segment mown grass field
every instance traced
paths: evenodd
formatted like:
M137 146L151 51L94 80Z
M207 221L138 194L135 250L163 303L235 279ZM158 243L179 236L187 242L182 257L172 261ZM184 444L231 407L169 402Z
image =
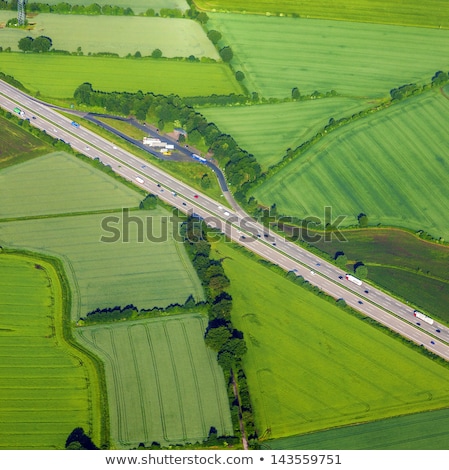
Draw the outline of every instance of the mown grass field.
M56 98L71 98L79 85L85 82L91 83L94 89L104 91L151 92L163 94L177 94L181 96L202 96L214 94L242 93L240 87L229 67L221 63L197 63L158 59L135 59L99 57L26 54L20 53L1 54L0 71L13 76L33 92L39 91L42 96Z
M367 230L347 230L343 232L347 242L341 243L334 238L331 242L316 242L316 246L333 257L338 252L343 251L346 255L350 264L362 261L367 265L369 270L368 277L389 290L416 304L420 309L449 322L449 316L447 308L449 301L449 279L448 275L449 253L449 247L424 241L405 231L392 229L371 229Z
M66 344L62 336L62 299L59 281L51 265L25 257L1 254L0 259L0 392L1 398L0 403L0 449L63 449L69 433L76 427L82 426L99 445L98 403L96 377L88 359Z
M0 173L0 219L44 215L111 209L119 209L123 207L138 207L143 196L77 158L62 152L55 152L27 162L4 169Z
M363 212L367 215L371 224L391 225L426 231L436 237L449 237L449 226L444 216L448 204L447 183L449 168L446 121L449 117L449 101L435 91L421 95L333 132L311 149L256 188L253 194L264 205L276 204L279 213L301 217L312 216L322 217L324 206L331 206L333 216L346 215L342 225L357 224L357 215Z
M216 361L215 353L206 348L203 337L207 322L203 316L193 314L173 317L132 322L124 324L78 328L77 333L80 341L105 360L110 408L112 439L118 447L137 446L141 441L148 445L155 441L164 444L202 441L207 437L211 426L215 427L220 435L232 435L232 426L223 373Z
M336 119L353 114L368 106L367 101L336 97L316 100L261 105L213 108L200 108L199 111L206 116L209 122L214 122L222 131L231 135L242 148L253 154L264 169L276 163L285 155L288 148L295 148L303 142L312 136L328 123L330 118Z
M424 2L413 0L405 2L398 0L345 0L336 2L331 0L283 0L279 1L273 0L195 0L195 4L200 8L215 11L235 11L265 14L269 13L274 14L297 14L302 17L321 18L374 23L381 23L430 27L449 27L447 2L443 0L428 0Z
M230 293L233 298L233 325L244 332L248 348L244 363L260 437L276 438L421 411L447 407L449 370L439 365L417 352L294 284L222 242L214 246L215 256L224 259L224 268L231 281Z
M191 293L198 300L204 298L201 285L181 243L174 241L171 236L169 214L163 208L150 211L134 211L129 214L136 219L132 222L126 223L121 213L107 214L94 214L71 217L50 218L0 223L0 236L1 244L15 248L25 248L53 255L62 258L73 290L72 319L76 319L95 309L133 304L139 308L164 307L174 302L184 303ZM100 242L101 236L110 239L112 235L110 228L119 231L122 238L115 242ZM162 237L161 241L149 241L146 237L147 226L155 237ZM109 230L102 226L102 220L106 217L114 217L118 222L113 221L108 224ZM139 226L143 227L143 241L139 242L137 231ZM129 242L124 241L126 234L129 234Z
M388 96L390 89L412 82L428 82L436 71L448 69L447 47L449 31L445 30L381 25L306 19L271 17L256 15L222 14L212 14L207 28L220 30L225 44L231 45L234 53L233 63L236 70L242 70L246 77L245 84L250 91L257 91L261 96L283 98L289 96L293 87L298 87L303 94L309 94L317 90L323 93L333 89L344 96L363 97L377 97Z
M0 126L1 130L0 137L0 169L7 168L5 167L26 161L42 155L50 151L51 147L14 124L7 119L0 116Z
M184 303L191 293L198 300L202 299L203 294L200 282L181 243L174 241L169 213L160 207L152 211L131 211L127 216L121 213L86 213L101 209L127 207L137 207L142 196L75 158L62 153L56 153L3 170L0 175L2 191L0 197L3 217L13 217L86 211L85 215L27 219L0 223L0 244L48 253L62 258L74 292L72 310L73 320L97 308L124 306L132 303L140 308L159 306L163 307L174 302ZM101 236L109 240L113 235L112 230L119 234L116 242L101 242ZM108 217L114 217L108 222L101 222Z
M199 58L204 57L218 59L219 55L199 24L193 20L181 19L155 18L131 16L62 15L42 13L29 20L35 25L33 29L29 31L8 28L0 31L0 44L3 48L10 47L14 51L19 51L18 44L19 40L25 36L37 37L43 35L51 37L54 49L76 52L80 46L84 54L104 52L116 53L123 57L129 54L133 55L137 50L144 56L149 56L155 48L159 48L163 53L163 57L188 57L192 55ZM11 18L11 12L1 12L0 22Z
M446 430L449 417L449 409L439 410L394 418L361 425L314 433L302 436L296 436L265 442L272 449L284 449L343 450L347 449L355 450L449 450L449 441Z

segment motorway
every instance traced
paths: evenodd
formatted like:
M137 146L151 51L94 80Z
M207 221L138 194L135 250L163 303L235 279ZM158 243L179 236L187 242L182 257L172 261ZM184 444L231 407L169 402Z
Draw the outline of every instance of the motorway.
M346 280L344 271L271 231L253 219L237 206L232 209L200 193L186 184L126 150L82 126L74 127L71 120L50 107L0 80L0 106L11 112L17 106L26 113L22 118L29 119L31 124L70 144L72 148L92 158L99 158L105 165L110 165L115 172L149 192L157 195L164 201L186 213L190 212L202 217L209 226L215 227L229 238L287 271L293 271L336 299L343 298L347 304L367 316L372 318L408 339L449 361L449 328L436 322L431 325L414 317L412 307L365 283L360 286ZM223 197L232 201L232 196L225 191Z

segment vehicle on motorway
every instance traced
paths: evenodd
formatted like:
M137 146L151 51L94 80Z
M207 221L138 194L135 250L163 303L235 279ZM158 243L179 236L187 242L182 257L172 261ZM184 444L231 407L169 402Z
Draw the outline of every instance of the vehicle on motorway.
M434 320L420 312L416 310L413 311L415 317L420 319L431 325L434 323Z
M345 276L346 280L347 280L354 283L355 284L360 286L362 285L362 281L355 277L349 274L346 274Z
M73 121L72 120L71 125L77 128L81 127L80 126L80 124L75 121Z
M358 301L359 304L363 304L363 301L359 300Z
M231 214L229 212L225 211L224 214L225 216L229 216Z
M173 196L177 196L177 193L176 192L172 192L172 193Z
M437 333L441 333L441 330L440 329L436 329L436 330Z
M205 163L207 160L204 158L194 153L190 155L192 156L191 157L195 160L202 162L200 163Z
M195 193L194 198L198 199L200 197L196 194Z
M140 177L136 177L135 180L140 184L144 184L144 180Z
M370 292L368 290L364 290L364 293L367 294Z
M435 342L433 340L429 342L432 343L430 344L435 345Z
M14 108L14 112L20 115L22 111L21 110L20 108L16 107Z

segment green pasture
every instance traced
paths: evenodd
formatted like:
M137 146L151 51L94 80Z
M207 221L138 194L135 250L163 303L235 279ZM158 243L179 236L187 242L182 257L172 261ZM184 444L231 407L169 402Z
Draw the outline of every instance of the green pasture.
M247 106L223 107L218 108L212 107L198 109L202 114L206 116L209 122L214 122L222 132L232 135L240 147L253 154L261 165L266 168L276 163L285 155L288 148L295 148L312 136L327 124L330 118L336 119L353 114L368 106L366 101L338 97L315 100Z
M244 358L244 369L247 376L259 435L263 438L278 438L340 426L439 408L447 406L449 370L342 310L296 285L251 259L228 244L223 243L214 245L215 256L224 260L224 268L231 281L230 293L233 298L232 320L235 327L242 331L249 349Z
M166 318L129 322L122 324L79 328L76 333L81 342L104 360L110 407L112 441L119 447L136 446L142 442L148 445L155 441L163 445L177 443L202 441L207 437L211 426L215 427L220 435L232 435L232 426L223 374L215 359L215 353L206 348L203 337L207 322L202 316L194 314Z
M424 241L410 233L402 230L392 229L373 228L366 230L346 230L342 232L347 241L342 243L333 237L331 242L322 241L313 244L333 257L338 252L343 252L348 258L349 265L361 261L367 265L369 270L369 278L390 291L402 296L406 300L414 302L420 309L449 322L449 318L447 306L449 302L449 278L448 274L449 256L449 247Z
M133 304L139 308L164 307L174 302L184 303L191 293L198 301L203 298L202 286L185 252L183 245L172 238L172 225L169 219L170 213L159 208L152 211L132 211L126 216L121 213L107 214L96 214L68 217L49 218L0 223L0 244L16 248L25 248L53 255L62 259L73 290L72 319L76 319L95 309ZM116 241L111 241L115 233L119 234ZM107 241L101 242L102 236ZM146 236L154 237L152 241Z
M192 20L182 19L128 16L64 15L41 13L29 20L35 27L26 31L10 28L0 30L0 44L3 48L10 47L14 51L19 51L18 44L19 40L26 36L36 37L44 35L52 39L54 49L75 52L80 46L84 54L106 52L116 53L120 56L134 55L137 50L144 56L149 56L156 47L162 51L164 57L188 57L192 55L199 58L204 57L218 59L219 55L198 22ZM11 17L11 12L2 11L0 15L0 22L5 21Z
M70 56L43 54L3 53L0 57L0 71L13 76L33 92L40 92L41 96L56 98L71 98L79 85L85 82L91 83L94 89L108 92L117 91L135 92L139 91L163 94L177 94L181 96L204 96L214 94L222 94L241 93L241 89L228 66L222 63L197 63L158 59L133 59L104 57Z
M292 450L292 449L337 450L449 450L449 441L446 430L449 417L449 409L443 409L434 411L403 416L355 426L351 426L299 436L295 436L264 442L264 448Z
M184 11L188 10L189 6L185 0L114 0L114 2L110 2L109 0L99 0L94 3L102 6L111 4L125 8L131 8L135 14L145 13L149 8L153 8L157 13L161 8L178 9L184 12ZM77 5L90 5L94 2L90 0L81 0L76 2ZM50 5L55 5L59 3L59 0L50 0L45 2Z
M257 15L221 14L212 14L207 28L219 30L223 35L223 43L231 45L234 53L233 64L236 70L242 70L246 77L245 84L250 91L257 91L261 96L282 98L290 96L292 88L298 87L301 93L310 94L316 90L323 93L333 89L342 95L356 97L379 97L388 96L390 89L412 82L429 82L436 71L448 68L447 46L449 38L449 31L445 30L334 21L291 18L269 17Z
M98 432L100 428L97 413L93 408L97 406L96 377L88 359L66 344L62 336L62 324L61 289L58 278L51 265L31 258L1 254L0 259L0 393L0 449L24 449L35 450L64 448L66 438L75 427L83 427L92 437L96 443L100 445Z
M264 205L276 204L279 213L301 217L314 216L322 218L324 207L331 206L334 219L341 215L347 216L341 225L357 224L357 214L367 214L370 224L390 225L426 231L435 237L448 237L449 226L444 216L449 203L446 189L449 172L449 159L447 151L447 129L446 122L449 117L449 101L436 92L430 92L398 104L333 132L308 151L256 188L253 194Z
M51 147L47 144L22 129L18 126L14 124L9 120L0 116L0 126L1 130L0 137L0 169L40 156L50 151Z
M398 0L345 0L336 2L332 0L249 0L195 0L195 4L200 8L212 11L236 11L246 13L257 13L269 16L279 14L296 14L303 18L321 18L361 22L406 25L429 27L449 27L448 14L448 3L444 0L428 0L424 2L417 0L409 0L405 2Z
M118 209L124 207L137 207L143 196L77 158L62 152L55 152L27 162L4 169L0 173L0 219L88 211L107 209Z

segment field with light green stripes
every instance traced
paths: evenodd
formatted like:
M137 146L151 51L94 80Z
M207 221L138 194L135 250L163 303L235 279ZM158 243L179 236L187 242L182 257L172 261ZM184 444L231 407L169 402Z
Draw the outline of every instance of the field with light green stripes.
M301 436L294 436L265 442L263 448L284 449L342 450L346 449L357 450L447 450L449 446L449 439L447 435L447 425L449 418L449 409L433 411L398 417L366 424L319 432Z
M436 91L411 99L333 132L307 152L277 173L254 191L253 195L266 206L276 203L279 213L301 217L312 216L322 217L324 206L331 206L334 217L346 215L343 225L357 224L357 214L364 213L368 216L370 224L402 226L416 230L424 230L436 237L449 237L449 227L443 215L449 202L446 189L449 164L446 121L449 117L449 101Z
M132 322L126 324L78 328L77 335L80 341L101 357L105 363L109 396L112 439L118 447L137 446L141 441L148 445L155 441L164 446L169 444L201 441L207 438L211 426L215 427L220 435L231 435L233 431L223 373L216 361L215 353L206 347L203 336L208 321L203 317L195 314Z
M375 420L392 416L447 407L449 396L449 370L351 315L296 285L224 243L214 244L214 256L224 260L224 268L231 281L230 293L233 299L233 324L243 333L249 349L243 360L256 418L256 423L260 438L276 438L306 433L322 429Z
M446 0L427 0L423 2L419 0L410 0L406 2L399 0L341 0L337 2L333 0L220 0L195 0L195 4L200 8L210 11L239 11L245 13L256 13L268 15L287 14L296 14L303 18L319 18L374 23L380 23L430 27L449 27L448 6Z
M316 90L323 93L333 89L343 96L362 97L386 97L391 89L412 82L429 82L436 71L448 69L447 45L449 40L449 30L431 29L371 24L360 24L351 22L273 17L254 15L222 14L210 14L208 27L220 31L223 36L223 44L231 45L234 53L233 65L236 70L242 70L246 75L245 85L251 91L257 91L261 96L283 98L290 96L292 88L298 87L302 94L310 94Z
M50 264L27 257L0 254L0 449L63 449L69 433L76 427L82 426L92 437L95 442L100 446L99 429L97 378L88 358L67 345L62 336L62 324L61 289L58 278Z
M247 106L227 107L207 107L198 109L202 114L206 116L209 122L214 122L222 132L232 135L240 147L253 154L264 169L276 163L285 155L288 148L294 149L328 124L330 118L336 119L353 114L368 106L367 101L347 98L334 97L322 99L293 102Z
M214 94L222 94L241 93L241 89L229 67L221 63L198 63L158 59L134 59L107 57L69 56L63 55L10 53L1 55L0 71L13 76L34 93L39 91L42 96L54 98L72 98L77 87L85 82L91 83L94 89L109 92L118 91L135 92L139 91L166 94L177 94L181 96L200 96Z
M170 213L161 208L150 211L110 212L110 208L136 207L143 196L122 185L72 156L62 153L42 157L3 170L0 174L0 183L9 190L0 192L0 206L10 218L32 214L53 216L28 219L6 221L0 224L0 245L46 253L62 258L73 289L72 318L76 320L93 309L133 304L140 308L163 307L175 302L184 303L191 293L197 301L203 298L202 287L182 244L173 239ZM111 242L112 229L121 234L115 242ZM85 211L83 215L67 215L69 211ZM104 213L92 213L100 209L109 209ZM67 216L55 216L62 212Z
M144 196L118 182L109 176L95 169L91 165L63 152L54 152L19 165L15 165L0 171L0 219L46 215L65 214L76 212L112 209L119 209L123 207L137 207Z

